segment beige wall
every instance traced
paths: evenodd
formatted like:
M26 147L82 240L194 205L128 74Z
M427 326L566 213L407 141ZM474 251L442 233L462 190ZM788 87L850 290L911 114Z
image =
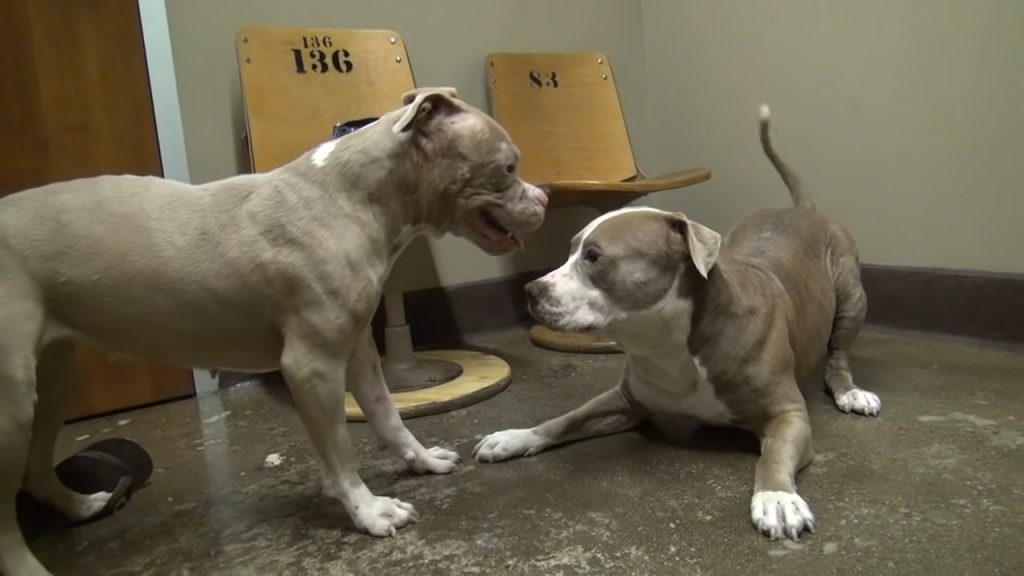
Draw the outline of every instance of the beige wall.
M650 203L683 211L725 231L754 208L783 205L788 197L756 141L757 106L763 100L773 105L777 148L802 175L822 211L851 228L860 245L864 262L1024 273L1024 178L1024 2L1009 0L856 1L788 0L700 1L644 0L642 4L646 53L651 171L674 169L680 165L703 164L713 168L713 180L690 190L660 196Z
M167 9L190 172L193 182L204 182L248 171L248 162L240 136L244 130L236 56L233 41L236 30L245 25L261 25L395 29L404 36L418 85L454 85L464 100L486 109L483 56L491 51L605 50L614 64L633 137L646 141L645 84L641 13L639 5L627 0L447 0L424 2L388 0L363 1L299 0L167 0ZM395 268L395 284L407 289L470 282L558 264L568 251L568 238L594 214L585 210L563 210L552 214L541 232L526 239L528 251L514 257L493 259L462 239L451 238L414 244Z
M853 229L865 262L1024 273L1024 229L1015 224L1024 214L1021 166L1024 162L1024 3L1011 0L909 2L905 0L822 1L818 0L558 0L333 1L329 0L172 0L167 6L192 181L202 182L247 171L233 34L247 24L391 28L404 34L419 85L455 85L467 102L486 107L482 56L498 50L605 50L612 59L631 133L642 167L650 174L698 165L713 168L713 180L692 188L648 197L643 203L681 210L724 232L755 208L784 205L788 197L755 140L757 105L763 100L773 105L778 149L799 171L824 212ZM396 284L405 288L460 284L558 264L566 254L568 238L595 214L586 210L554 210L542 231L527 239L528 252L511 258L490 258L462 239L415 243L395 268Z

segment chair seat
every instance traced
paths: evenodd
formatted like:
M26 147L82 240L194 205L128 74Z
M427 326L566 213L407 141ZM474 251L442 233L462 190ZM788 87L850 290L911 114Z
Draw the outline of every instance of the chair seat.
M710 170L701 168L670 173L654 178L641 178L625 181L565 180L550 182L542 185L550 194L549 207L553 208L580 205L589 206L604 210L623 205L635 199L651 193L682 188L709 180L711 175Z

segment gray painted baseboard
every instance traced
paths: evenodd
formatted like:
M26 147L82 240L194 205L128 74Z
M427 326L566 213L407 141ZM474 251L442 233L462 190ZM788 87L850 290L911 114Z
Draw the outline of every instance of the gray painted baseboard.
M958 270L869 265L862 265L862 282L868 297L868 323L882 326L981 339L1007 343L1024 343L1024 275L1002 274Z
M862 265L863 283L868 296L868 323L873 325L1010 343L1024 343L1024 275L998 274L953 270L871 265ZM523 288L526 282L542 275L547 271L534 271L491 280L448 287L438 287L406 293L406 312L417 348L428 348L460 344L462 336L477 332L530 324ZM379 313L374 322L374 332L379 345L382 341L383 314Z

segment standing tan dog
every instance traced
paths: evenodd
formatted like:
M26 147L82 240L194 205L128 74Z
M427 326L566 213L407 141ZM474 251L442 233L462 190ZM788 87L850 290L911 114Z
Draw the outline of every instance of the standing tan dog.
M813 458L808 413L797 381L806 381L827 354L826 382L840 410L875 416L881 411L878 396L855 387L846 355L862 325L867 306L854 241L844 229L819 215L795 175L774 152L769 135L769 111L765 105L761 112L761 141L765 152L789 188L794 207L763 211L744 220L721 246L720 235L680 214L645 208L624 209L595 219L573 239L572 252L565 265L526 286L532 315L539 321L561 331L605 328L628 353L619 385L571 412L530 429L507 430L486 436L475 448L475 458L484 463L537 453L551 445L628 430L644 420L671 421L673 416L686 415L714 425L736 425L759 435L762 453L756 467L750 516L755 526L770 537L797 539L803 530L813 530L814 518L807 504L796 492L795 474Z
M16 523L14 502L20 487L74 519L87 519L103 509L110 493L83 495L67 490L54 475L53 450L73 376L72 340L86 339L119 353L186 365L254 372L281 369L320 464L324 494L340 500L358 528L377 536L388 536L417 517L411 504L372 494L360 479L344 416L345 390L350 388L378 436L416 472L444 474L453 471L459 456L451 450L423 447L403 425L383 381L379 360L368 327L391 267L407 243L418 234L455 232L493 254L512 252L521 244L519 235L541 226L547 195L517 177L519 153L504 130L484 113L457 100L453 89L425 89L406 94L403 106L350 136L323 144L277 170L194 186L157 178L108 175L45 186L0 199L0 572L12 576L47 573L27 547Z

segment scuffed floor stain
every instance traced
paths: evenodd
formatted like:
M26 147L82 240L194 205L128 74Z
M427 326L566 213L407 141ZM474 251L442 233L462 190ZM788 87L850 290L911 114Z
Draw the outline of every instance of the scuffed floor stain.
M990 437L988 441L989 445L1000 448L1016 449L1024 447L1024 435L1015 430L1005 429L1001 429Z
M958 412L953 412L943 416L928 415L917 416L917 420L923 422L961 422L983 427L996 426L997 422L988 418L984 418L969 414Z
M990 434L986 444L993 447L1009 449L1015 449L1024 447L1024 434L1014 428L1002 427L996 420L958 412L953 412L946 415L922 415L917 417L918 422L929 423L955 423L962 426L966 426L983 429ZM1014 415L1008 415L1005 419L1011 422L1015 420Z
M768 541L751 524L748 516L758 441L748 434L709 429L676 441L646 428L557 448L529 458L498 464L477 464L469 460L476 439L500 429L530 426L563 413L616 384L623 356L569 355L534 348L519 330L482 336L472 343L500 353L513 365L513 383L497 397L454 412L407 421L410 430L427 446L439 445L459 451L465 461L451 476L417 476L379 443L366 423L349 425L361 475L374 494L399 498L416 506L421 521L381 540L357 533L340 504L320 495L319 475L305 431L291 407L257 385L245 384L219 392L220 409L207 413L193 399L68 425L62 433L58 458L85 447L79 436L129 435L151 451L155 475L121 511L101 521L48 533L29 542L50 571L63 575L352 575L625 575L844 574L1015 574L1024 562L1024 501L1021 417L1024 412L1024 355L866 330L854 348L851 363L857 383L881 396L886 409L877 419L840 414L819 385L807 394L817 459L798 476L798 486L816 517L816 531L797 542ZM282 465L266 467L267 456L282 454Z

